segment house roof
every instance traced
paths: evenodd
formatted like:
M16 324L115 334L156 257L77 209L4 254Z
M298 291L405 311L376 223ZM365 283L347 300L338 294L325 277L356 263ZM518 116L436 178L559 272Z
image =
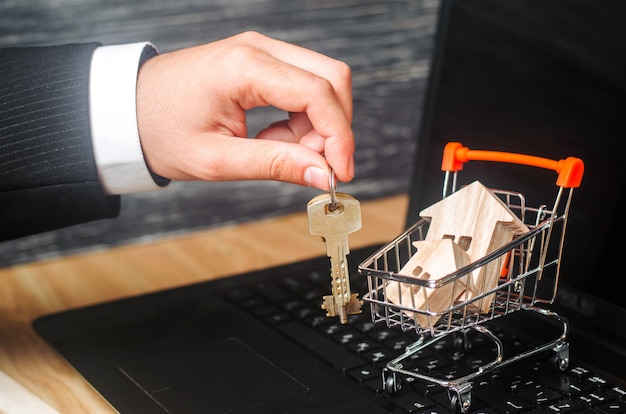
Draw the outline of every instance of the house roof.
M527 227L507 206L501 199L479 181L475 181L445 198L421 211L420 215L425 218L430 218L430 224L425 239L430 240L445 238L451 238L466 249L471 259L475 260L511 241L514 235L522 234L528 231Z

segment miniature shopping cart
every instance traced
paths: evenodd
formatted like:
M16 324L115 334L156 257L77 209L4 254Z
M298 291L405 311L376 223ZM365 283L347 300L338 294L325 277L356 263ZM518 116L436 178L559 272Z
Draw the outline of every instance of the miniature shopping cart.
M398 327L405 331L415 331L419 339L407 347L404 353L386 364L382 373L383 388L390 393L400 392L402 380L423 380L446 387L453 411L468 412L471 402L472 381L478 376L540 352L555 351L553 360L557 369L565 370L569 363L569 345L566 341L568 326L566 320L548 308L556 297L565 232L573 189L579 187L584 169L583 161L572 156L558 161L527 155L493 151L471 150L457 142L450 142L444 149L442 168L445 172L443 199L456 193L457 173L470 160L503 162L545 168L558 172L556 200L551 208L545 205L534 207L527 206L524 194L512 191L489 189L526 227L527 231L513 237L502 246L477 259L462 263L459 268L436 279L418 277L405 271L407 263L419 252L420 243L428 239L430 221L423 218L360 264L359 273L367 277L369 292L362 298L370 304L373 323L384 322L389 327ZM440 378L418 369L409 369L411 357L453 333L455 341L468 337L468 333L492 340L495 344L495 359L476 367L470 374L463 374L457 378ZM542 345L523 351L505 359L503 342L484 323L518 311L527 311L556 322L558 337ZM478 273L497 270L495 285L478 285L474 278ZM433 302L437 295L437 307Z

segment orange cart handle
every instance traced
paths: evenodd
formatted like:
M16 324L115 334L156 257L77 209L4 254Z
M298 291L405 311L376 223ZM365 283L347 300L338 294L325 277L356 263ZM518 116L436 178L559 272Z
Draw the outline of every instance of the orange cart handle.
M522 154L505 152L481 150L472 150L464 146L458 142L450 142L445 145L441 167L442 171L455 172L463 169L463 164L471 160L502 162L532 166L553 170L559 174L555 185L566 188L579 188L584 171L584 164L581 159L574 157L569 157L565 159L555 160Z

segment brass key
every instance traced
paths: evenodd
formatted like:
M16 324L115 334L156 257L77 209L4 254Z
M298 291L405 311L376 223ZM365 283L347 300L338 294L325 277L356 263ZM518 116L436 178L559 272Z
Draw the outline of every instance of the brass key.
M323 296L322 309L326 310L327 317L339 316L340 321L343 325L348 322L348 315L361 313L363 301L358 299L358 293L351 294L350 288L348 264L346 256L349 254L348 235L361 228L361 222L360 203L350 195L335 192L334 175L331 169L331 189L330 194L322 194L309 201L307 208L310 234L321 236L327 247L327 255L330 259L331 267L330 275L332 279L332 295Z

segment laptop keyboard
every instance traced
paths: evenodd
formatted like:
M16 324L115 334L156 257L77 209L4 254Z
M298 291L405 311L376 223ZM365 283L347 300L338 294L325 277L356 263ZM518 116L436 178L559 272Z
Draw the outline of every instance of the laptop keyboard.
M320 308L321 297L326 294L331 282L328 275L312 271L308 276L289 277L269 282L260 282L248 288L238 288L228 292L227 298L295 342L318 356L344 375L370 392L392 413L421 413L434 414L451 412L447 389L437 384L411 377L403 378L401 391L392 395L383 390L382 371L386 363L402 354L406 346L415 342L419 337L414 331L405 332L372 322L367 303L362 314L351 316L348 324L341 325L336 318L327 318ZM547 353L532 356L481 375L472 381L472 402L469 413L604 413L609 414L626 413L626 387L616 384L589 368L572 361L565 372L558 371L550 362L551 355ZM457 378L475 371L476 367L494 359L495 350L492 342L477 334L475 338L471 338L469 350L460 352L454 342L454 335L450 335L433 345L418 352L408 363L415 369L437 378ZM504 328L489 325L503 343L506 357L521 349L527 349L529 344L515 333ZM353 292L367 292L365 278L353 277L351 282Z

